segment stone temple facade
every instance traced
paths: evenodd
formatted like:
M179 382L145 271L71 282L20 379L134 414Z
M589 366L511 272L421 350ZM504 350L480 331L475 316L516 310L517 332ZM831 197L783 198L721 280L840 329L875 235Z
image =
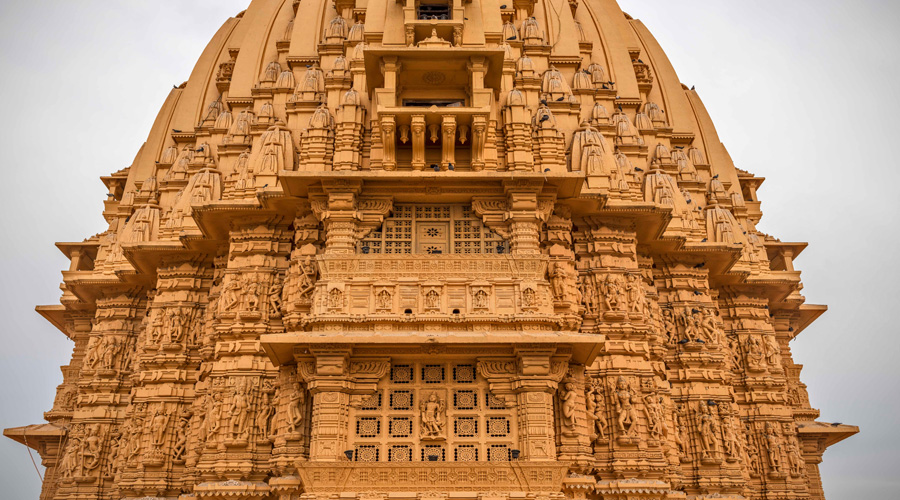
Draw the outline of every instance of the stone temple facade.
M61 304L36 309L75 343L46 424L7 429L4 434L37 450L47 468L41 499L563 500L573 499L823 499L818 465L826 448L858 431L854 426L818 422L788 344L826 309L805 303L794 259L807 244L780 241L755 229L762 215L756 191L764 180L734 166L696 92L683 85L648 29L607 0L253 0L248 9L225 22L200 57L188 81L172 90L133 164L102 179L109 190L103 214L109 230L80 242L57 244L72 262L63 275Z

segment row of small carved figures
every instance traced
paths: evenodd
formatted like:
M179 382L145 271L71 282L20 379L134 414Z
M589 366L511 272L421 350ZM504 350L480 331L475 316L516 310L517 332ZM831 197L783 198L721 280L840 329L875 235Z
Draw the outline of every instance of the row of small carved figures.
M636 407L641 404L648 436L661 443L670 438L683 462L689 460L691 437L687 426L694 424L701 459L717 459L722 452L729 461L744 460L757 475L761 469L759 461L759 448L754 437L761 439L768 456L768 466L772 472L780 472L784 463L783 456L787 454L791 475L800 476L803 462L793 431L788 428L781 432L772 422L765 422L762 436L756 436L750 423L745 427L743 439L738 435L736 411L727 403L712 401L700 401L693 405L687 403L675 404L657 391L651 389L641 398L625 377L620 376L614 381L609 378L609 389L605 390L603 381L599 378L589 379L584 392L586 414L591 424L592 439L596 445L609 442L609 430L606 395L608 393L614 409L615 432L626 441L637 436L638 415ZM561 413L563 425L571 429L577 425L577 384L572 380L564 380L560 387ZM671 414L675 432L670 432L667 414Z
M295 383L282 383L277 391L269 378L260 383L259 378L237 377L226 391L217 391L200 398L195 411L170 407L164 402L154 404L151 413L148 403L136 403L129 419L121 429L110 432L107 424L76 424L68 438L68 444L57 469L57 477L66 478L96 474L103 458L102 449L106 440L106 469L102 475L112 476L124 467L136 464L143 450L142 464L161 463L167 454L174 463L183 463L191 444L215 448L222 438L229 443L246 444L251 434L251 408L257 408L254 420L255 428L260 440L266 443L278 435L295 435L301 432L306 413L306 393ZM162 450L167 444L170 448L167 453Z

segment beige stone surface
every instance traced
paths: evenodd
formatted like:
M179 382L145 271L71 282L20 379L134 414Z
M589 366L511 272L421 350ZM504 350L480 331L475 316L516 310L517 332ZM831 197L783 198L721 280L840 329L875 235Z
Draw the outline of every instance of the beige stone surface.
M760 178L734 167L697 93L682 85L652 34L610 0L418 0L256 0L218 31L185 83L172 91L132 165L102 178L110 192L103 213L110 229L84 241L57 244L70 260L60 304L37 309L76 344L46 424L6 429L3 434L37 450L47 468L42 499L473 499L824 499L818 468L825 448L859 431L854 426L817 422L788 344L826 309L806 303L792 261L807 245L782 241L758 231Z

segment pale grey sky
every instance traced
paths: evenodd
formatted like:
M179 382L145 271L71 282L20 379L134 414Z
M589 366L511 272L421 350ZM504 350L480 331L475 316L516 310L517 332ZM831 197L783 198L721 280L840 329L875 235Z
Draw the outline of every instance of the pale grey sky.
M822 473L828 500L895 497L900 489L900 428L895 423L900 412L900 330L889 316L897 301L900 273L891 252L900 246L900 169L894 147L900 121L900 93L895 90L900 73L900 5L890 0L619 0L624 10L647 25L666 51L684 83L697 88L737 166L768 179L760 191L765 216L760 228L785 241L808 241L811 245L795 263L802 271L808 303L827 304L831 309L792 344L796 361L805 365L802 377L823 420L860 425L861 433L826 452ZM171 86L186 80L203 47L223 21L246 7L250 0L20 0L0 1L0 89L7 111L0 127L0 171L4 182L0 199L0 277L0 317L6 318L0 337L0 428L41 422L62 377L57 367L68 362L72 343L32 311L35 305L57 303L62 270L68 263L53 245L54 241L78 241L105 229L101 214L105 190L98 178L130 164ZM0 438L0 481L5 499L37 499L40 483L24 447Z

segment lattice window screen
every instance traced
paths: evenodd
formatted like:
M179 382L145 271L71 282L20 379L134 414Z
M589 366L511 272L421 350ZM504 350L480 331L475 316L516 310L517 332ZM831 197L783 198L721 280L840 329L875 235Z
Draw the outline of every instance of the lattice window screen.
M438 231L433 227L423 227L420 235L417 223L449 223L451 229L447 242L449 246L445 252L457 254L499 254L508 252L508 243L498 234L485 227L469 206L455 205L395 205L392 216L386 219L381 228L369 234L358 246L358 252L365 254L411 254L416 252L416 242L418 238L434 238ZM426 252L432 246L425 245Z
M353 426L350 445L356 452L355 460L394 462L417 461L509 461L511 449L517 448L517 434L514 409L492 396L485 381L478 377L474 362L443 362L431 361L425 363L403 362L393 363L389 375L380 381L376 394L351 410L350 418ZM422 429L422 404L428 402L433 394L443 403L443 433L438 439L429 439Z

